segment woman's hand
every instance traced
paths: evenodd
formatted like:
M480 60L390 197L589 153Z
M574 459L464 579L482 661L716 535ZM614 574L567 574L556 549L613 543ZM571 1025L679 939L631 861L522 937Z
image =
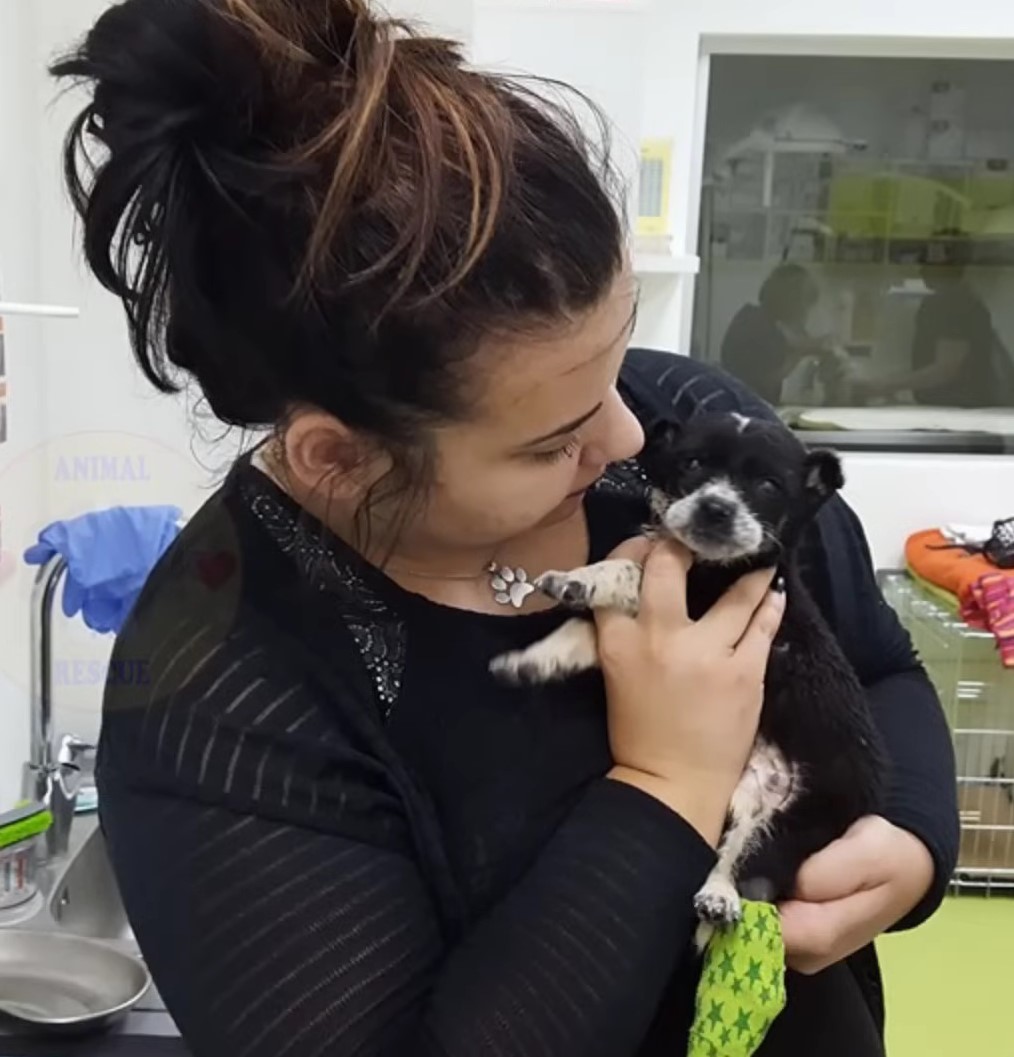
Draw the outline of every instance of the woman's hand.
M687 576L692 560L688 550L670 541L651 546L643 542L627 544L612 556L645 561L639 615L635 618L613 611L595 611L599 632L599 652L607 688L610 742L615 765L610 777L633 784L668 804L716 846L731 798L751 750L759 720L767 659L784 610L784 594L770 590L773 569L745 575L696 623L689 618L686 598Z
M909 913L923 899L934 878L934 863L927 849L916 837L876 815L859 820L842 838L808 860L800 870L795 898L780 908L789 968L805 974L815 974L858 951Z

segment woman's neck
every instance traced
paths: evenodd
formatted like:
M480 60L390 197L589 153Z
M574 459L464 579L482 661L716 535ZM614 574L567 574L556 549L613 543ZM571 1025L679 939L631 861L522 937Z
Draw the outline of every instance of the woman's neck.
M383 568L384 574L401 588L440 604L469 611L505 614L528 613L551 608L556 604L538 593L523 593L523 604L515 608L496 597L499 592L492 582L507 568L513 576L521 575L529 582L548 570L574 568L588 563L589 539L587 521L583 509L579 509L569 519L550 526L540 526L530 532L485 549L402 548L395 551Z
M264 446L253 453L251 463L289 497L357 553L402 588L444 605L475 611L502 613L511 608L495 602L489 566L523 569L530 580L550 569L570 569L587 563L589 550L587 519L582 507L560 522L537 526L525 533L503 541L475 546L451 544L401 531L393 542L383 533L374 533L373 545L363 546L356 524L355 510L314 490L309 490L292 481ZM534 594L525 601L525 613L551 607L552 602Z

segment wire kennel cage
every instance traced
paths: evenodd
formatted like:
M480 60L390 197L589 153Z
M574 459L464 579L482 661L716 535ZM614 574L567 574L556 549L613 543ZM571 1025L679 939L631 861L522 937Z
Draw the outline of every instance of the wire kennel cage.
M959 860L952 881L955 890L1014 891L1014 670L1002 667L993 634L968 627L943 597L931 592L904 572L887 572L880 575L881 590L908 630L943 703L955 745L961 828Z

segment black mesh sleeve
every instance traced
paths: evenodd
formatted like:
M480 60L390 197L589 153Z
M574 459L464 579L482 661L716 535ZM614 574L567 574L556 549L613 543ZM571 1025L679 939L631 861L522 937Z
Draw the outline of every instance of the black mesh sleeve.
M103 825L131 921L158 987L195 1057L348 1057L362 1055L393 1057L618 1057L635 1053L678 960L687 955L694 918L691 898L712 865L713 852L680 818L638 791L605 779L593 785L513 892L456 945L443 938L429 893L412 858L367 843L209 805L126 788L106 766L101 785Z

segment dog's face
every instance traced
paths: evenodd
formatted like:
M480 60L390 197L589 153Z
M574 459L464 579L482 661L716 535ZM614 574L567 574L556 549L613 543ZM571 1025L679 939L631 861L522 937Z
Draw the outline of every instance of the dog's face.
M780 554L795 543L800 530L844 483L840 461L833 452L821 450L807 451L790 431L778 423L743 418L737 415L705 415L681 427L666 425L650 434L640 460L655 488L651 504L662 532L680 540L704 562L727 564Z

